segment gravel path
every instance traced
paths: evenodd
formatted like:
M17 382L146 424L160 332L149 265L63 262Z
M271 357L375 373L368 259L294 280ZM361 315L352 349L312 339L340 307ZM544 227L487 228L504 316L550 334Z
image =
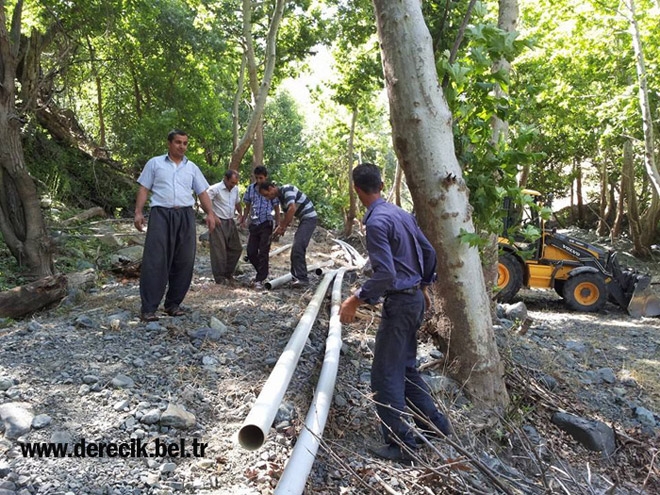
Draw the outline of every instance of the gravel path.
M239 447L234 437L313 294L318 277L307 291L284 289L257 292L246 286L253 273L247 264L234 287L213 285L205 247L199 253L194 283L184 305L189 311L184 317L164 317L148 325L138 320L139 296L137 281L107 279L101 286L85 292L75 292L57 308L0 327L0 415L5 435L0 440L0 495L57 494L151 494L187 493L240 494L273 493L307 411L322 361L329 317L327 306L321 310L265 445L254 452ZM525 291L521 295L534 322L522 336L506 320L497 330L502 350L518 365L542 372L558 381L555 391L581 410L626 432L637 432L657 449L660 370L660 319L633 320L612 305L599 315L570 314L548 293ZM359 322L344 328L344 343L336 391L324 436L326 442L307 482L307 493L430 493L460 493L428 477L428 470L406 470L368 455L367 445L378 441L377 424L369 397L369 367L378 312L363 310ZM126 445L133 452L154 452L156 448L184 448L189 457L158 455L151 457L23 457L21 442L57 442L80 446L83 438L87 444ZM438 395L442 407L448 408L464 448L473 443L469 402L444 382ZM310 264L327 261L342 262L341 250L320 232L308 251ZM431 380L442 381L432 362L443 356L428 343L420 345L420 363L427 365ZM631 493L643 483L632 471L614 493ZM286 251L273 259L272 275L285 274L289 263ZM597 458L590 458L595 477L604 476L601 485L607 488L608 464L599 465ZM581 446L561 438L571 455L580 455ZM442 455L455 453L441 442L434 444ZM555 430L536 427L543 434L561 435ZM434 451L423 454L433 460Z

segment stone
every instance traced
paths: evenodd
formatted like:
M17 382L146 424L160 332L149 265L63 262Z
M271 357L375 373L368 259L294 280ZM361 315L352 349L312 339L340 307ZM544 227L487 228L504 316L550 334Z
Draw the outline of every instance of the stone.
M116 388L132 388L135 384L133 380L129 377L125 375L121 374L117 374L111 381L111 385Z
M162 414L159 422L161 426L173 427L180 429L185 429L192 428L196 423L196 418L194 414L187 411L181 406L170 403Z
M26 403L11 402L0 405L0 420L3 422L5 431L4 436L9 439L15 439L30 432L32 422L34 415L28 410L30 406Z
M35 416L32 421L32 428L38 429L43 428L51 424L52 420L52 418L47 414L40 414L36 416Z
M571 414L558 412L553 414L551 421L561 429L569 434L582 445L589 450L594 451L601 452L608 457L612 455L616 449L614 431L604 423L576 416Z

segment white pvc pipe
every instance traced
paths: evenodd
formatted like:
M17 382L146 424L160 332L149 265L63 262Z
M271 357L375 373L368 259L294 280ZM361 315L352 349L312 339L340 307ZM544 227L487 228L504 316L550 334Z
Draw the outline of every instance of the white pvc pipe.
M330 272L324 276L318 287L312 300L305 311L257 398L255 403L238 433L238 440L241 446L248 450L255 450L262 446L288 386L309 334L330 283L334 277L336 272Z
M292 494L297 495L302 494L317 453L320 439L323 433L332 400L337 373L342 342L341 337L342 326L339 320L339 309L341 302L341 288L345 269L339 269L335 278L332 291L332 298L331 315L324 359L321 371L312 403L307 414L304 427L299 436L295 446L275 490L274 495Z
M290 243L276 249L273 251L269 252L269 257L275 256L276 255L292 247L292 244Z
M293 277L291 273L286 274L281 276L266 282L265 281L264 287L269 290L279 287L290 281ZM322 268L333 264L332 261L328 261L308 267L308 272L315 272L316 275L322 275L323 273Z

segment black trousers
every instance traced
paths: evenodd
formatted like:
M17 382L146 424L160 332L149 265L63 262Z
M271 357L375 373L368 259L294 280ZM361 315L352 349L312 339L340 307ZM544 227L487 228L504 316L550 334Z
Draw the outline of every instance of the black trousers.
M192 207L178 208L153 207L150 212L141 268L140 283L141 309L142 313L152 313L156 311L167 289L164 306L167 309L181 304L191 284L196 250L196 236L195 215Z
M246 250L248 259L255 269L256 273L255 280L261 282L267 278L269 273L269 254L271 243L271 238L273 230L273 221L267 221L260 224L250 224L249 229L249 235Z
M416 290L409 293L398 293L387 296L383 302L381 322L377 331L371 373L371 385L378 414L382 422L382 432L387 443L394 443L393 435L413 449L417 447L409 423L404 417L406 406L425 419L413 419L423 429L429 429L427 421L431 422L444 432L448 430L448 421L438 410L416 366L417 342L417 331L422 324L425 305L422 290Z

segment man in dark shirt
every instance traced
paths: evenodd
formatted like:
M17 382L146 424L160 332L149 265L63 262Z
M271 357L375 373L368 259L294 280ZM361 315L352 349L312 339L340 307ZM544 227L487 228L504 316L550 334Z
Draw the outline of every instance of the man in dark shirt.
M386 459L408 462L412 459L409 451L415 450L417 446L410 424L402 417L408 401L414 413L423 417L445 434L451 433L451 426L443 414L438 411L416 367L417 331L421 326L425 309L430 302L426 289L434 281L437 261L435 251L418 226L413 216L381 198L382 182L378 167L369 163L362 163L353 170L354 189L367 212L363 220L366 230L367 249L373 270L373 276L341 304L340 321L347 324L354 320L357 307L364 303L375 304L384 296L381 320L376 336L371 375L371 385L386 445L372 450L374 454ZM422 428L429 429L428 423L415 418L415 422Z
M274 236L283 236L294 217L298 219L298 227L295 234L290 256L292 280L292 287L305 287L309 285L306 260L306 251L318 221L317 215L312 202L305 194L296 187L289 184L278 186L271 182L265 182L259 185L259 191L262 196L270 200L278 198L285 215L273 233Z

